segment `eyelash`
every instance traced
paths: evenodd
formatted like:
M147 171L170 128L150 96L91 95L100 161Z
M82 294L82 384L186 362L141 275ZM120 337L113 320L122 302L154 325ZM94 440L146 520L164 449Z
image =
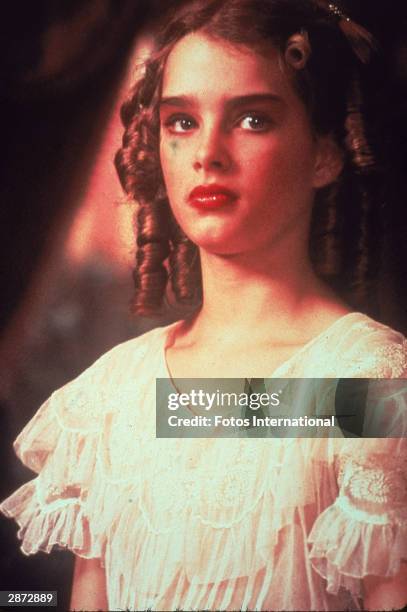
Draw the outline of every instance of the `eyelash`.
M234 125L239 124L245 119L249 118L256 120L260 120L265 126L259 129L246 130L252 132L263 132L268 131L273 124L273 121L266 115L262 113L256 112L247 112L241 115ZM164 122L164 126L170 130L173 128L178 121L187 121L196 125L197 125L196 121L192 118L187 115L172 115ZM180 134L185 134L190 130L184 130L178 131L174 129L171 133Z

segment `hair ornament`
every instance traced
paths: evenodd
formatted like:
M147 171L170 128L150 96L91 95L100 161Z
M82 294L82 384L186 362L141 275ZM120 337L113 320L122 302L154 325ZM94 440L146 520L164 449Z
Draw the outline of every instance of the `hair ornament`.
M331 2L328 5L324 4L333 18L335 19L343 33L348 40L354 52L362 63L366 63L370 60L371 52L377 47L373 36L366 29L355 22L335 4Z
M311 46L309 40L308 33L304 30L300 30L302 31L293 35L288 40L286 46L285 55L284 55L286 63L296 70L300 70L304 68L311 53Z
M332 3L329 3L328 5L328 9L339 19L337 20L343 19L343 18L349 21L351 19L345 15L339 8L339 7Z

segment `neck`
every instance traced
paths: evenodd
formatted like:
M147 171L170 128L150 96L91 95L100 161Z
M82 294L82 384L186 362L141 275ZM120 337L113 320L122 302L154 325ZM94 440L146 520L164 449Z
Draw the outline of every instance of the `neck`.
M296 326L302 328L302 334L306 333L308 324L311 328L318 327L318 318L323 328L324 323L321 319L321 311L326 310L337 311L339 316L348 310L325 284L319 280L313 269L305 248L301 253L299 249L294 253L280 255L258 250L241 254L225 255L212 254L202 250L201 256L203 291L203 304L194 321L194 328L199 337L225 337L231 335L254 340L270 336L281 337L286 343L289 331L293 330L293 337L297 337Z

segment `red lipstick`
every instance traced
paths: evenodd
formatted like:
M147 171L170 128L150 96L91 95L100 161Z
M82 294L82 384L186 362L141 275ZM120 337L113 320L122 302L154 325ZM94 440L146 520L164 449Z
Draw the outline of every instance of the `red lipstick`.
M194 206L201 209L212 209L231 204L238 198L238 194L221 185L215 184L197 186L199 187L193 189L189 195L189 202Z

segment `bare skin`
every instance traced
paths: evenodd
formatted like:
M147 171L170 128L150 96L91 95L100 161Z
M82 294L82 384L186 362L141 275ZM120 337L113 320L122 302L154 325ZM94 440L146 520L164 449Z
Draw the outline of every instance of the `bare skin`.
M101 567L99 559L84 559L76 556L74 574L70 605L70 609L75 611L84 610L88 611L99 610L103 611L108 610L108 603L106 591L106 581L104 569Z

